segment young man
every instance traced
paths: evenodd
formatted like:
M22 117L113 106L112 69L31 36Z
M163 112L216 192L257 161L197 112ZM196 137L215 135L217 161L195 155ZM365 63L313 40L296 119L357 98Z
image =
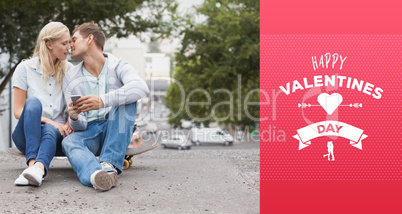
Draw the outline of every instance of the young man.
M92 22L82 24L73 31L71 47L71 59L84 61L68 71L63 80L63 90L68 107L70 125L75 132L64 138L62 145L63 151L67 156L81 183L87 186L92 186L96 189L103 191L108 190L117 185L117 174L121 174L126 149L130 141L136 116L136 101L147 95L149 90L146 84L136 73L132 66L108 53L103 53L103 48L105 41L105 36L97 24ZM71 97L81 96L74 105ZM94 156L99 154L99 160Z

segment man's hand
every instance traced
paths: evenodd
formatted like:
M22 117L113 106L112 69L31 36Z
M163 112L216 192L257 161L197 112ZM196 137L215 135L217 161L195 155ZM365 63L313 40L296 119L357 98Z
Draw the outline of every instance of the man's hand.
M82 97L81 98L77 100L77 102L78 110L81 112L87 112L93 110L97 110L104 107L104 104L101 98L95 95L90 95Z
M71 119L75 121L78 120L78 115L82 112L77 108L80 106L76 105L73 105L73 101L71 101L68 106L68 109L67 110L69 115Z

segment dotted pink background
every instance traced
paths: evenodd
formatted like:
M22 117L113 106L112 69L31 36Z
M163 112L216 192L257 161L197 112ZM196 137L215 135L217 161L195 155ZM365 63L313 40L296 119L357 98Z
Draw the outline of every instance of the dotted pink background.
M401 180L402 152L401 135L402 131L401 100L402 92L401 87L402 83L401 64L402 51L401 47L402 35L261 35L260 44L260 58L261 70L260 74L261 100L261 180L386 180ZM363 130L368 137L362 141L363 150L350 146L349 140L341 137L321 137L311 140L311 145L298 151L298 141L292 136L297 134L297 130L306 126L311 122L319 122L325 120L335 120L349 124ZM280 91L279 86L285 86L289 81L291 86L294 80L298 80L303 86L303 78L307 78L311 85L315 75L340 75L350 77L370 83L383 90L381 99L376 99L355 89L343 87L306 89L297 91L288 95L281 93L274 99L276 94ZM324 92L329 94L338 93L342 95L343 99L342 105L353 103L362 103L363 108L340 107L329 117L321 106L299 109L297 104L303 102L303 97L310 97L304 102L317 105L317 95ZM312 64L311 57L316 56L317 60L326 53L336 53L347 58L340 71L340 60L335 64L335 68L319 68L314 71ZM322 156L327 153L327 142L331 140L334 142L334 149L335 161L329 161Z

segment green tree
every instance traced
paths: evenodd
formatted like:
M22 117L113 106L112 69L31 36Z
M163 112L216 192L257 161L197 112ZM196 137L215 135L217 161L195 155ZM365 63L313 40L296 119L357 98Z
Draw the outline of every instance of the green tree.
M190 119L203 120L204 124L215 121L225 124L247 126L255 124L259 117L259 103L259 22L260 18L259 11L259 1L251 0L205 0L201 7L197 8L197 15L206 18L204 22L197 24L190 20L187 28L183 31L184 35L181 51L176 56L177 63L174 78L183 88L185 99L183 104L183 95L178 84L173 84L168 88L165 103L171 111L169 122L177 127L179 119ZM201 102L197 105L191 105L176 115L181 106L185 106L194 102ZM254 105L244 105L245 101L254 103Z
M37 35L42 27L51 21L59 21L65 24L71 31L76 27L84 22L93 21L99 24L105 32L107 37L114 35L118 37L125 37L131 34L139 34L143 32L155 33L153 35L166 36L175 28L176 11L177 5L173 0L116 0L112 1L100 0L0 0L0 54L10 55L7 67L3 65L0 69L0 78L7 74L7 76L0 86L0 94L10 79L17 64L23 59L27 58L31 55L35 45Z

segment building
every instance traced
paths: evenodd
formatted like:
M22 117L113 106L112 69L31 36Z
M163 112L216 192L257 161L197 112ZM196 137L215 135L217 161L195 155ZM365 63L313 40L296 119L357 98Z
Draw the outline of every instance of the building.
M146 80L151 80L160 77L165 78L169 78L171 69L170 57L163 53L148 53L146 54L145 55L145 66Z
M138 73L137 74L144 80L146 79L145 72L145 62L144 55L147 47L137 38L133 36L129 36L128 38L121 38L119 39L115 37L110 38L106 41L105 46L105 52L108 52L119 58L120 58L132 65Z

